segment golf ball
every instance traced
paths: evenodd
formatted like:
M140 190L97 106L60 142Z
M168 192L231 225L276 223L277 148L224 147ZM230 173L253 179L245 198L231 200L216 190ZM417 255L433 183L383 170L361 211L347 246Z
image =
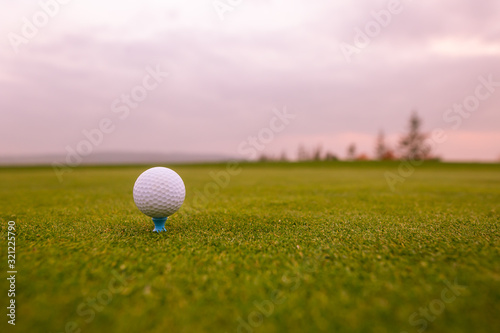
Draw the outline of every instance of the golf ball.
M133 190L133 195L134 201L139 210L149 217L158 218L168 217L178 211L185 199L185 186L180 176L174 171L168 168L162 167L154 167L143 172L136 180Z

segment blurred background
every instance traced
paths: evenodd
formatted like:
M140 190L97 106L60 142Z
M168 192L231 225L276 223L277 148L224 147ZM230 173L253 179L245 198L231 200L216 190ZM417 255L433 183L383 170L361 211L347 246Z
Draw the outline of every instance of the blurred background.
M321 158L376 159L379 141L397 158L401 139L408 131L410 115L418 116L420 132L432 141L432 133L439 132L440 142L433 141L430 157L451 161L499 161L500 157L500 4L497 0L391 1L271 1L194 0L190 1L79 1L47 0L24 2L0 1L0 164L55 163L78 164L82 163L139 162L162 158L178 161L236 159L303 159L319 153ZM277 114L289 114L289 121L273 126Z

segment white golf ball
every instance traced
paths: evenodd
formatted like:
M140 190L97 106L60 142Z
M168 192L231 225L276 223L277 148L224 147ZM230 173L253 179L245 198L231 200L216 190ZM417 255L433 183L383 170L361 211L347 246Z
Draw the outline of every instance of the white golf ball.
M150 217L157 218L167 217L177 212L185 200L185 186L180 176L174 171L168 168L162 167L154 167L143 172L136 180L133 190L133 195L134 201L139 210Z

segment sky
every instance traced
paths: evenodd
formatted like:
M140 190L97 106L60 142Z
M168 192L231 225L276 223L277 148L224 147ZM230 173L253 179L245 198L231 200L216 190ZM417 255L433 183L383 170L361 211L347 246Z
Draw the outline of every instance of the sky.
M277 156L284 152L291 158L295 157L299 144L310 150L318 146L343 158L349 144L356 143L357 152L373 156L377 133L384 131L388 145L394 147L407 128L411 111L417 111L423 121L423 130L429 133L434 154L446 160L500 161L500 2L496 0L347 1L199 0L147 0L143 1L47 0L24 2L0 1L0 156L10 156L77 153L83 156L100 152L131 152L213 154L252 158L262 153Z

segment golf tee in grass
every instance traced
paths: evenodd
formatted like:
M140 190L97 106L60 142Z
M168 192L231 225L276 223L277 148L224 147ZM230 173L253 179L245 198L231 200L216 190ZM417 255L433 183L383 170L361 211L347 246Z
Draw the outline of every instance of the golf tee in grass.
M162 218L152 218L152 219L154 223L155 227L153 231L155 232L159 232L166 231L165 226L166 220L167 222L168 217L164 217Z

